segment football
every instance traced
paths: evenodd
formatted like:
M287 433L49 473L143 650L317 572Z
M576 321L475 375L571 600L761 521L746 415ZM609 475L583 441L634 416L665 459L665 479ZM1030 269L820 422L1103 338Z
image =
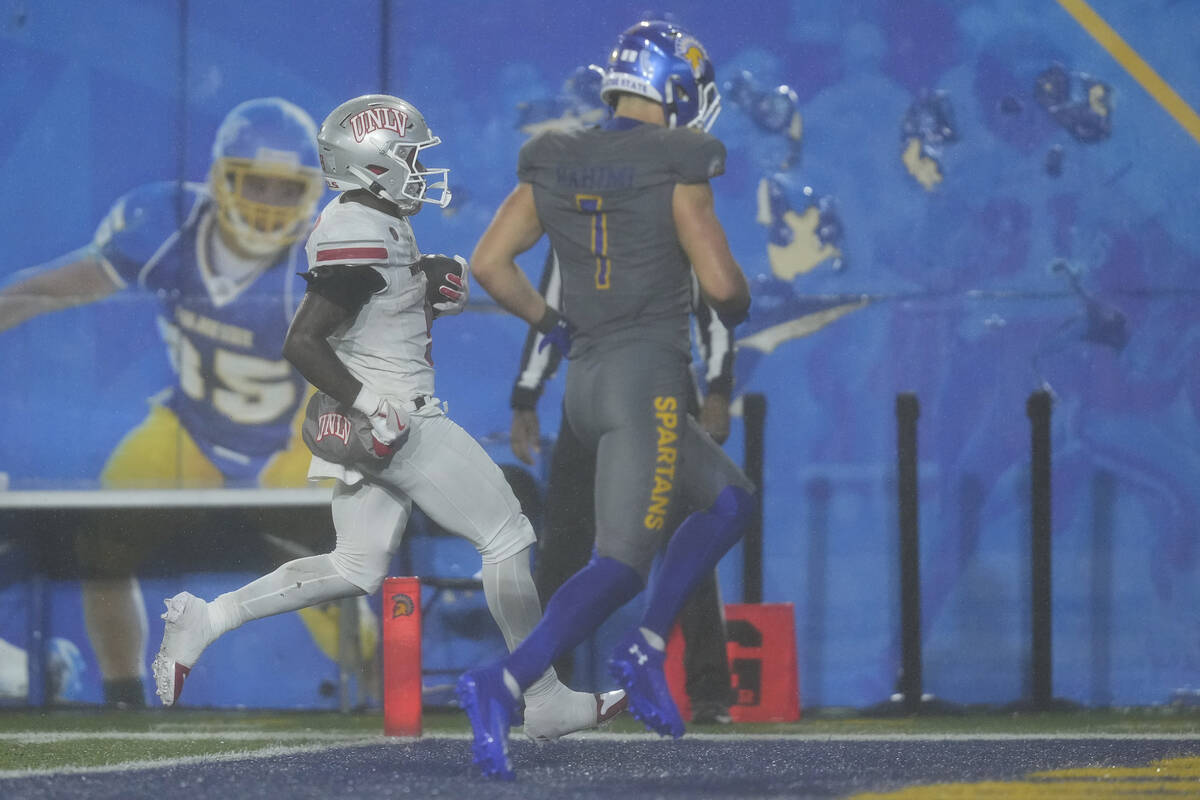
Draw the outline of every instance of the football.
M438 312L449 311L452 305L460 303L466 291L466 261L460 257L451 257L439 254L422 256L417 265L427 276L426 301Z
M361 466L367 464L378 464L391 456L390 452L380 453L374 445L371 423L363 413L349 406L342 405L326 393L318 391L309 400L301 430L302 439L313 454L327 461L345 466Z

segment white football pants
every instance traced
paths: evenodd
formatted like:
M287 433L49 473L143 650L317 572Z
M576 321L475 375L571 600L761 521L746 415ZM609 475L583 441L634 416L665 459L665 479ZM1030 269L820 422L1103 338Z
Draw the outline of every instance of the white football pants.
M379 589L415 504L440 528L472 541L485 565L501 562L534 544L537 537L500 469L469 434L437 409L432 415L412 414L409 438L384 469L368 473L363 481L353 485L336 484L331 509L338 543L331 556L340 575L369 594Z
M332 511L337 543L332 553L297 559L235 591L220 596L211 606L215 636L247 621L379 589L399 545L414 502L441 528L469 539L482 556L484 590L488 605L510 649L524 639L541 618L541 607L530 572L528 548L537 540L501 470L469 434L437 409L412 418L409 438L387 466L353 485L338 482L333 494Z

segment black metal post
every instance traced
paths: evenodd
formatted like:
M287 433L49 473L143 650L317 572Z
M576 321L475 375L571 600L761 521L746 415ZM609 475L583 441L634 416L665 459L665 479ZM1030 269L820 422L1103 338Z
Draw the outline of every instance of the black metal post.
M1090 706L1100 708L1112 707L1112 603L1114 571L1113 556L1113 519L1117 488L1116 476L1109 469L1098 469L1091 480L1092 510L1092 539L1091 556L1092 566L1089 592L1092 607L1090 644L1092 671Z
M917 422L919 415L919 404L916 394L903 393L896 396L898 488L900 548L901 660L900 691L905 712L919 713L923 692L921 645L921 591L920 586L917 451Z
M811 478L806 487L807 521L805 535L808 541L806 572L803 585L807 598L801 652L801 672L810 694L809 703L813 702L812 694L820 692L825 685L825 669L824 646L826 638L828 603L828 544L830 537L830 508L833 492L831 480L824 476Z
M389 78L391 61L391 0L382 0L380 7L379 34L380 38L380 81L378 91L385 94L390 94Z
M746 394L743 399L743 416L745 428L744 472L758 489L755 495L755 511L753 520L743 539L743 603L761 603L763 596L763 493L764 439L766 407L766 397L761 394Z
M1027 413L1031 426L1031 610L1032 614L1031 641L1031 705L1034 710L1048 710L1052 703L1051 572L1051 449L1050 426L1052 400L1049 392L1041 390L1032 393L1027 401Z

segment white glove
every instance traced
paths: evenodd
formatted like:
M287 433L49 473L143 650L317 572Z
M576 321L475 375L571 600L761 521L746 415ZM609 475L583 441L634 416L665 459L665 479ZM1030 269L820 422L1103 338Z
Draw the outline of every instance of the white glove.
M363 413L371 424L376 454L382 456L387 455L399 449L407 438L410 430L410 420L408 412L402 408L398 408L363 385L353 403L353 408Z

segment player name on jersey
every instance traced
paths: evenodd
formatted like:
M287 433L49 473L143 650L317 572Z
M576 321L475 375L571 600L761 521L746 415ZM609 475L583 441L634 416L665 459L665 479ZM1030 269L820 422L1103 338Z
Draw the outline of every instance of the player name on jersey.
M580 190L623 189L633 187L635 171L633 166L600 165L579 167L557 166L555 170L555 179L558 187L563 189Z
M175 317L178 324L183 329L225 344L250 349L254 344L254 332L248 329L211 319L188 309L176 306Z

